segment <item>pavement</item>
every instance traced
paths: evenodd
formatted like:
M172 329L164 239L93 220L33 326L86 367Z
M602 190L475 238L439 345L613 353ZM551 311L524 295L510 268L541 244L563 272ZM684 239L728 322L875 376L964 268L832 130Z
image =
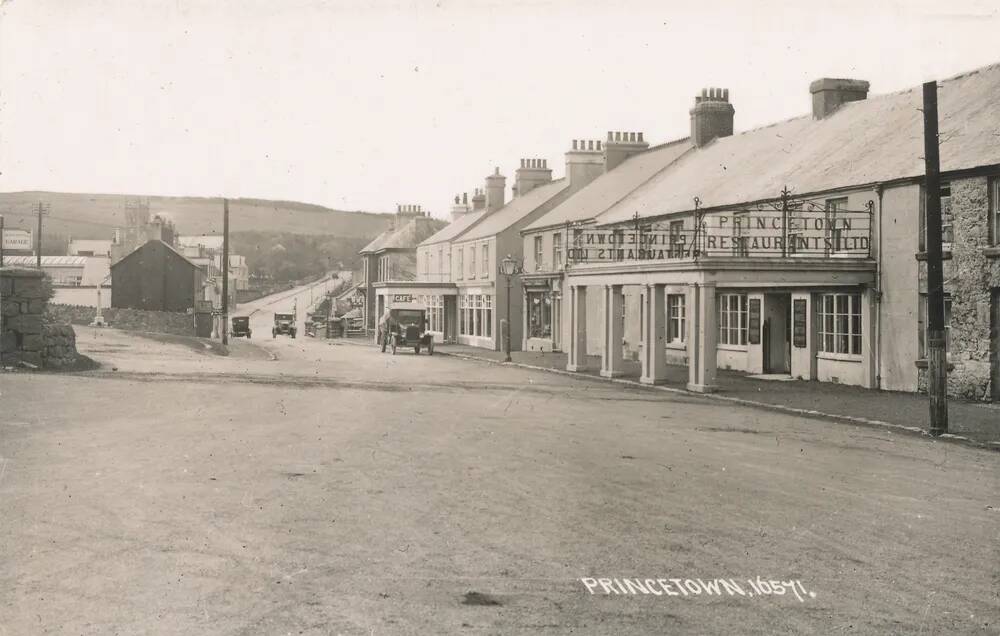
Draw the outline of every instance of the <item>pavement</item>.
M107 330L78 338L81 349L103 365L95 371L71 374L0 374L0 634L685 634L724 633L1000 634L1000 453L881 429L536 370L440 355L382 354L377 349L309 338L253 338L222 349Z
M747 405L767 407L879 425L886 425L916 432L928 429L929 406L925 395L911 393L871 390L853 386L796 380L761 379L742 373L720 370L718 374L719 390L714 397ZM1000 450L1000 405L953 400L949 401L949 437L963 439ZM516 352L511 352L512 362L525 367L565 371L567 354L556 352ZM504 361L504 353L463 345L438 345L438 353L496 362ZM666 381L661 388L684 391L687 381L687 367L668 364ZM625 361L623 374L616 382L637 385L641 373L640 362ZM588 356L588 369L580 374L604 381L600 374L601 356ZM359 339L354 339L357 344L369 344Z

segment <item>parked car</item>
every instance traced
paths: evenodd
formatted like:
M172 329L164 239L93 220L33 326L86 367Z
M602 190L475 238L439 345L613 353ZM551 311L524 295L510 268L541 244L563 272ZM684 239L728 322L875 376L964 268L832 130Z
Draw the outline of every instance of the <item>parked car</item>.
M433 355L434 347L433 335L426 330L427 324L427 310L422 306L395 306L387 311L380 320L378 338L381 345L381 351L385 352L389 348L394 355L398 347L413 346L415 354L419 354L423 346L429 355Z
M231 335L234 337L245 337L250 340L251 336L251 329L249 323L249 317L243 316L239 316L237 317L233 317L231 321L232 322Z
M272 329L272 336L274 339L278 335L289 335L294 339L296 335L295 315L290 313L274 313L274 325Z

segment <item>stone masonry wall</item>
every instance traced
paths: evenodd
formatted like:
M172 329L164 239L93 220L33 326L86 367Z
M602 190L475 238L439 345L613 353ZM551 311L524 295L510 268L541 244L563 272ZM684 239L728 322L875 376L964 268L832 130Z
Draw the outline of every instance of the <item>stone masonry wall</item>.
M48 324L45 315L47 302L51 295L51 283L40 270L4 268L0 271L0 311L3 315L2 327L0 327L0 346L4 366L13 366L23 363L34 366L55 368L71 365L76 361L75 334L69 325Z
M988 400L990 395L990 312L991 290L1000 286L1000 259L987 257L985 250L989 245L989 206L988 181L985 176L951 181L951 211L954 235L952 246L952 259L944 261L945 292L950 293L952 304L949 359L953 367L948 376L948 391L951 396L974 400ZM920 290L926 291L927 262L921 262L920 267ZM921 368L919 376L919 390L926 390L926 370Z
M196 336L194 316L181 312L166 312L121 308L108 308L102 310L102 317L107 325L114 328L126 330L165 333L186 336ZM50 303L47 310L49 321L82 325L90 325L95 317L96 309L91 307Z

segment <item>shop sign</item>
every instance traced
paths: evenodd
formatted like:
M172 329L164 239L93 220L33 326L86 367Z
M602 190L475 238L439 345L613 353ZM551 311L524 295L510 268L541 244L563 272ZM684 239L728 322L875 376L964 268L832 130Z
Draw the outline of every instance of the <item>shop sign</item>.
M13 229L3 229L2 240L3 250L22 251L29 251L33 249L32 232L27 230Z
M749 301L748 318L748 335L749 343L755 345L760 344L761 338L761 300L758 298L751 298Z
M413 302L413 296L409 294L394 294L392 297L392 303L408 303Z
M350 305L353 307L363 307L365 303L365 293L363 289L357 289L354 294L351 295L349 299Z
M795 299L793 302L793 345L797 348L807 348L807 301L804 299Z

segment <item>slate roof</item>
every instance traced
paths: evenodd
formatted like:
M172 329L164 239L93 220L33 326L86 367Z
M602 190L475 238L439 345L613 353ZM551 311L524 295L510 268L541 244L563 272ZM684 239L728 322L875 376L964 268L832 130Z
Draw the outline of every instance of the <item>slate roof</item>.
M524 231L552 227L595 218L652 177L682 156L693 147L686 138L658 146L632 156L610 171L601 175L543 216L527 226Z
M442 228L444 221L427 217L415 217L408 220L399 227L389 229L378 236L370 243L358 253L376 253L388 249L413 249L427 238Z
M536 187L525 194L513 199L503 207L489 215L464 236L460 240L470 240L486 238L497 234L507 229L531 213L570 186L569 179L562 178Z
M484 209L463 214L457 219L421 243L422 246L436 244L446 242L456 238L473 227L474 225L487 216L488 211Z
M629 220L637 211L640 216L650 217L693 210L693 197L700 197L702 209L778 198L784 185L801 194L923 176L923 148L922 91L920 86L847 104L820 121L806 115L717 140L701 148L691 151L602 214L597 221L605 225ZM939 82L938 89L941 167L944 172L1000 163L1000 63Z

